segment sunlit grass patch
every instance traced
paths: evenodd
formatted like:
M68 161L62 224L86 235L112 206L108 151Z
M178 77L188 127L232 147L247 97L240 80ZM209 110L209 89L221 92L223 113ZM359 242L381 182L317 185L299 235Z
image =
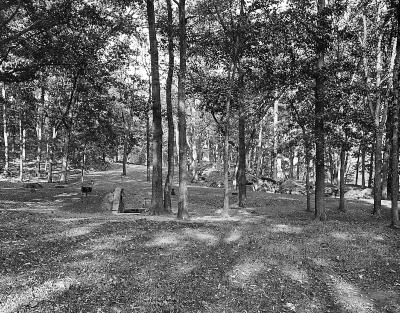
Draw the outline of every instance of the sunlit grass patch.
M219 238L208 231L195 229L187 229L187 228L182 231L183 235L187 238L189 238L202 243L213 246L214 245L219 241Z
M23 306L30 305L34 307L37 303L41 301L48 300L49 298L70 288L71 284L72 285L78 282L77 281L68 277L60 279L47 281L41 285L32 288L26 289L20 292L9 295L5 300L0 303L0 312L5 313L11 313L16 311Z
M242 232L236 229L234 229L224 238L224 242L229 243L233 243L239 240L242 236Z
M307 283L309 282L309 278L306 270L302 269L298 267L286 265L280 269L282 272L283 273L294 281L302 283Z
M170 232L160 232L155 235L147 244L146 242L146 246L150 247L154 247L173 246L178 245L181 241L182 240L180 236L174 233Z
M263 263L257 260L245 260L237 264L232 268L232 270L227 273L227 275L231 284L241 286L239 287L244 287L249 284L251 284L252 280L256 275L262 271L264 267Z
M278 232L292 234L298 234L302 232L303 229L304 228L295 226L283 224L275 224L277 225L273 225L267 229L272 232Z
M347 311L353 313L370 313L377 312L374 310L374 306L371 300L356 287L352 284L337 276L331 275L330 274L327 278L327 283L332 289L334 296L342 307Z

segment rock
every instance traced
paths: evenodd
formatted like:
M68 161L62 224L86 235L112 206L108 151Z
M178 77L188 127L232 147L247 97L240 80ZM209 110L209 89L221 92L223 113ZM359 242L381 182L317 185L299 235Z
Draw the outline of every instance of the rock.
M113 203L112 210L117 211L120 213L122 213L124 212L123 193L123 188L119 187L116 187L113 193Z
M281 184L279 187L279 191L280 193L299 194L306 194L306 187L304 182L289 179L285 181L281 183Z
M353 189L346 192L344 196L345 198L349 199L372 198L372 190L371 188L367 188L365 189Z

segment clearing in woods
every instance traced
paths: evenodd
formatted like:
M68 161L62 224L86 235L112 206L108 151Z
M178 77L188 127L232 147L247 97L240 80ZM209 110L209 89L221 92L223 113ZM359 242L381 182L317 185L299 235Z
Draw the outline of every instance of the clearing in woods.
M145 167L130 166L128 176L121 180L119 167L106 172L91 173L87 178L96 181L92 192L81 198L79 181L59 189L47 184L35 191L17 184L1 182L0 215L0 312L271 312L377 312L400 312L400 232L388 228L387 207L381 220L370 217L371 204L359 201L348 201L348 213L337 213L337 199L327 199L328 220L325 224L312 222L312 214L305 213L305 196L249 192L246 210L231 209L231 219L222 220L216 212L223 204L223 189L189 186L191 221L177 221L174 216L156 216L111 213L100 210L103 197L119 185L125 189L125 207L142 207L146 198L150 198L151 185L145 181ZM233 195L232 204L237 200Z

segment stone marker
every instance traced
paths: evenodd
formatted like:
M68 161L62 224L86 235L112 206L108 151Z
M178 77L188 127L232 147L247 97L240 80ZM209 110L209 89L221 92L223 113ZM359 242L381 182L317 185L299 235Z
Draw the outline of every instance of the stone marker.
M113 208L111 208L115 211L119 211L117 212L122 213L124 212L123 195L123 188L119 187L116 187L113 193Z

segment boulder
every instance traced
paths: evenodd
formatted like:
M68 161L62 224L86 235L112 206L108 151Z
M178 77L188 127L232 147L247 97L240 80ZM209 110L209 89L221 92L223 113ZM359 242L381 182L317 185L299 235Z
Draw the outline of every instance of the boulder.
M371 188L368 188L364 189L354 189L350 190L345 193L344 197L348 199L360 199L364 198L369 199L367 198L372 198L372 192L373 192Z
M297 194L306 194L306 187L304 182L300 181L292 180L293 179L288 179L281 183L279 187L279 191L280 193Z

